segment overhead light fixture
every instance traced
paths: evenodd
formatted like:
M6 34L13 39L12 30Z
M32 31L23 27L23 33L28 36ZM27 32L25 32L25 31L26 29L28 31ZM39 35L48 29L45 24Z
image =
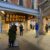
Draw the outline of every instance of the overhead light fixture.
M3 12L2 10L1 13L5 14L4 10Z

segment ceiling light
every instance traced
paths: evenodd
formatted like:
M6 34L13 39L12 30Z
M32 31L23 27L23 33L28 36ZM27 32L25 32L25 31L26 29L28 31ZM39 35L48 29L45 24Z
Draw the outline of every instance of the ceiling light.
M1 13L5 14L4 10L3 12L2 10Z

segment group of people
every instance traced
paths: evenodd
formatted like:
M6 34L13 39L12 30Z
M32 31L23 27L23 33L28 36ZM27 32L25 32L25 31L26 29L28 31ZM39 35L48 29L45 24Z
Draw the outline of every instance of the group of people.
M10 28L8 32L9 40L9 47L13 47L14 45L14 43L16 39L16 36L17 32L16 34L17 29L17 25L16 27L15 22ZM36 23L35 26L36 33L36 37L40 36L39 35L39 23ZM19 27L20 31L20 36L23 36L23 25L21 23ZM47 33L48 31L48 25L47 26L47 23L45 28Z
M14 43L16 39L16 36L17 32L16 34L17 29L17 25L16 27L15 22L9 29L8 33L9 39L9 47L13 47L14 45ZM21 24L19 28L20 28L20 36L24 35L23 34L23 25Z

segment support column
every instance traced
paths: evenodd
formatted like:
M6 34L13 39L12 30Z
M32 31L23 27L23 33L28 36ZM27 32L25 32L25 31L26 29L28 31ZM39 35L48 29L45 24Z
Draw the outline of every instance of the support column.
M28 31L28 15L25 15L25 31Z
M44 27L43 23L43 19L41 9L40 10L40 16L38 17L39 29L39 33L43 35L44 34L43 25Z
M39 28L39 33L41 34L45 33L43 31L43 19L42 18L38 18Z
M30 30L30 20L27 20L27 30Z
M28 23L29 22L25 21L25 31L28 31Z

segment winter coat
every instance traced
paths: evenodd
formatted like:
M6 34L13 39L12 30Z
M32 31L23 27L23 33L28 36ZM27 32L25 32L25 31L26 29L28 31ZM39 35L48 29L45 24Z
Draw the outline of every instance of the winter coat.
M16 38L16 33L15 29L11 28L10 28L8 33L9 39L10 40L15 40Z

